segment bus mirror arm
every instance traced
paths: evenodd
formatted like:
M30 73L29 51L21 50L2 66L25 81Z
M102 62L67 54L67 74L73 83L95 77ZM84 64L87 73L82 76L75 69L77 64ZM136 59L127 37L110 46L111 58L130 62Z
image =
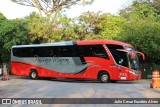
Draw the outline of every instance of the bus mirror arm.
M137 51L136 52L136 53L141 55L144 62L145 59L145 57L144 53Z

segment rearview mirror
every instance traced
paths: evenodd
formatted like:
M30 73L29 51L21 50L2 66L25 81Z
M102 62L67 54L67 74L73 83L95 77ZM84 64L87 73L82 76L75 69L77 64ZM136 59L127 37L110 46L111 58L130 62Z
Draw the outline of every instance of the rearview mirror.
M135 56L133 52L130 52L131 59L135 59Z

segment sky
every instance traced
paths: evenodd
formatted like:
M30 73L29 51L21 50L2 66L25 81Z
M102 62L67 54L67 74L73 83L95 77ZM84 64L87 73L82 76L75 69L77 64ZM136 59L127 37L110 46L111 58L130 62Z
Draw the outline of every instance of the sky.
M95 2L91 5L84 6L80 5L72 6L71 8L66 10L65 14L67 14L67 16L73 18L73 17L77 17L83 13L83 12L92 11L96 12L100 11L104 13L118 14L119 10L125 7L131 3L131 0L95 0ZM0 0L0 11L3 15L9 19L21 18L27 16L33 11L34 11L38 12L39 11L35 8L27 6L20 5L15 3L11 2L11 0Z

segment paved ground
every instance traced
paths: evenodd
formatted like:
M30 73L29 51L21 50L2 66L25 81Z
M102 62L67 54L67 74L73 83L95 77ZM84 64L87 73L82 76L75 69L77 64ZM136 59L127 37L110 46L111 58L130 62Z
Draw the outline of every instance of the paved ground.
M0 98L160 98L160 89L154 89L150 88L150 86L151 80L142 80L136 81L120 82L120 81L116 83L102 83L95 81L88 81L76 80L78 81L72 80L32 80L26 77L23 77L11 76L11 80L7 81L0 81ZM83 105L76 104L78 105L55 105L53 106L59 107L63 107L68 106L68 107L73 106L81 106ZM103 106L105 107L106 105L85 105L82 106L93 107L92 106L98 107ZM121 105L122 106L127 107L134 106L132 107L136 107L139 105L131 105L125 104L127 105ZM111 104L113 105L108 105L106 106L111 106L115 107L120 105L115 104ZM147 104L148 105L142 104L140 106L146 106L150 107L151 105ZM160 106L160 105L153 104L152 106ZM54 105L44 105L47 106L52 106ZM21 106L23 105L17 105L19 106L17 107ZM7 105L2 105L5 106Z

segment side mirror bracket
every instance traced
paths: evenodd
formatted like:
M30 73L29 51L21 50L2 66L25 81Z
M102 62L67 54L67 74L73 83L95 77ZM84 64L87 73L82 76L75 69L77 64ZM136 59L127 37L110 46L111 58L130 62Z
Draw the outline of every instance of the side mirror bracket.
M136 52L136 53L141 55L144 62L145 59L145 57L144 53L137 51Z

